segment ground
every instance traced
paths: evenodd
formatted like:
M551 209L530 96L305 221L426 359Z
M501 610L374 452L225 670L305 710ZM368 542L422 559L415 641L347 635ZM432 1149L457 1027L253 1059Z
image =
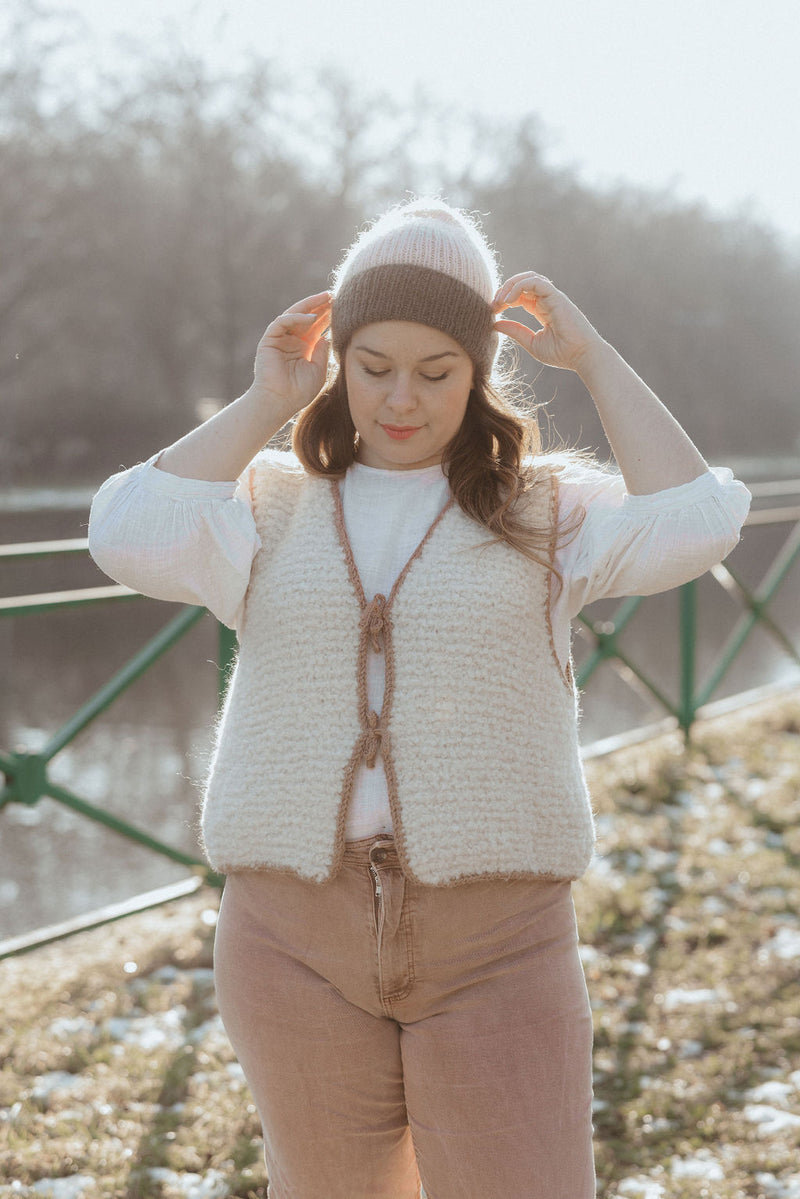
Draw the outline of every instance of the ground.
M595 1109L598 1192L605 1199L800 1199L800 692L700 724L688 749L676 733L587 763L599 833L598 859L575 890L584 964L595 1015ZM264 1199L266 1188L258 1121L242 1074L220 1024L214 1001L211 958L218 894L212 890L0 963L0 1196L53 1196L57 1199Z

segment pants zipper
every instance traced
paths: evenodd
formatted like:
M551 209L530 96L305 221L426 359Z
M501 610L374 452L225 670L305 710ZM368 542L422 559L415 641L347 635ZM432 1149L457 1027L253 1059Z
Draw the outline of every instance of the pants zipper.
M374 865L370 862L369 867L374 883L374 896L377 903L377 913L375 922L377 938L377 953L379 980L379 988L381 1000L383 996L383 985L381 955L382 939L382 934L384 923L384 913L383 890L379 874Z

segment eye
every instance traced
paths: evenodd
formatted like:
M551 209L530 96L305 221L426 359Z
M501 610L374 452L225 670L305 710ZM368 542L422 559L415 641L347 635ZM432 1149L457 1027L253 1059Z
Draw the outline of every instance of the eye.
M387 374L389 370L377 371L373 370L362 364L362 368L366 374L372 377L380 378ZM443 381L448 378L448 371L438 376L433 377L426 375L421 376L427 381L432 382Z

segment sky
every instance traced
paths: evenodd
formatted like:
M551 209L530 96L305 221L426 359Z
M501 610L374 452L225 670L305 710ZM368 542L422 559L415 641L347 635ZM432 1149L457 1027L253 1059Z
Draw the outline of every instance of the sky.
M776 228L796 252L800 245L800 0L550 0L396 0L281 0L49 0L49 10L78 14L85 47L109 66L119 54L123 35L158 50L173 36L214 65L231 70L254 51L276 61L296 78L322 64L333 64L368 94L384 92L403 102L419 82L436 101L514 122L534 113L544 134L545 158L551 165L571 167L586 184L603 187L622 182L670 192L679 200L701 201L720 214L744 214Z

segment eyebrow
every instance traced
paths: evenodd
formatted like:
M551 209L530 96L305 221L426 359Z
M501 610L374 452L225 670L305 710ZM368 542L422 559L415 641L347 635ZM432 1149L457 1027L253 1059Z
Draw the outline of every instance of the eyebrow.
M442 353L431 355L419 360L422 362L429 362L449 356L459 357L458 353L451 351L447 351ZM354 348L362 350L377 357L386 358L389 356L363 345L359 345Z

